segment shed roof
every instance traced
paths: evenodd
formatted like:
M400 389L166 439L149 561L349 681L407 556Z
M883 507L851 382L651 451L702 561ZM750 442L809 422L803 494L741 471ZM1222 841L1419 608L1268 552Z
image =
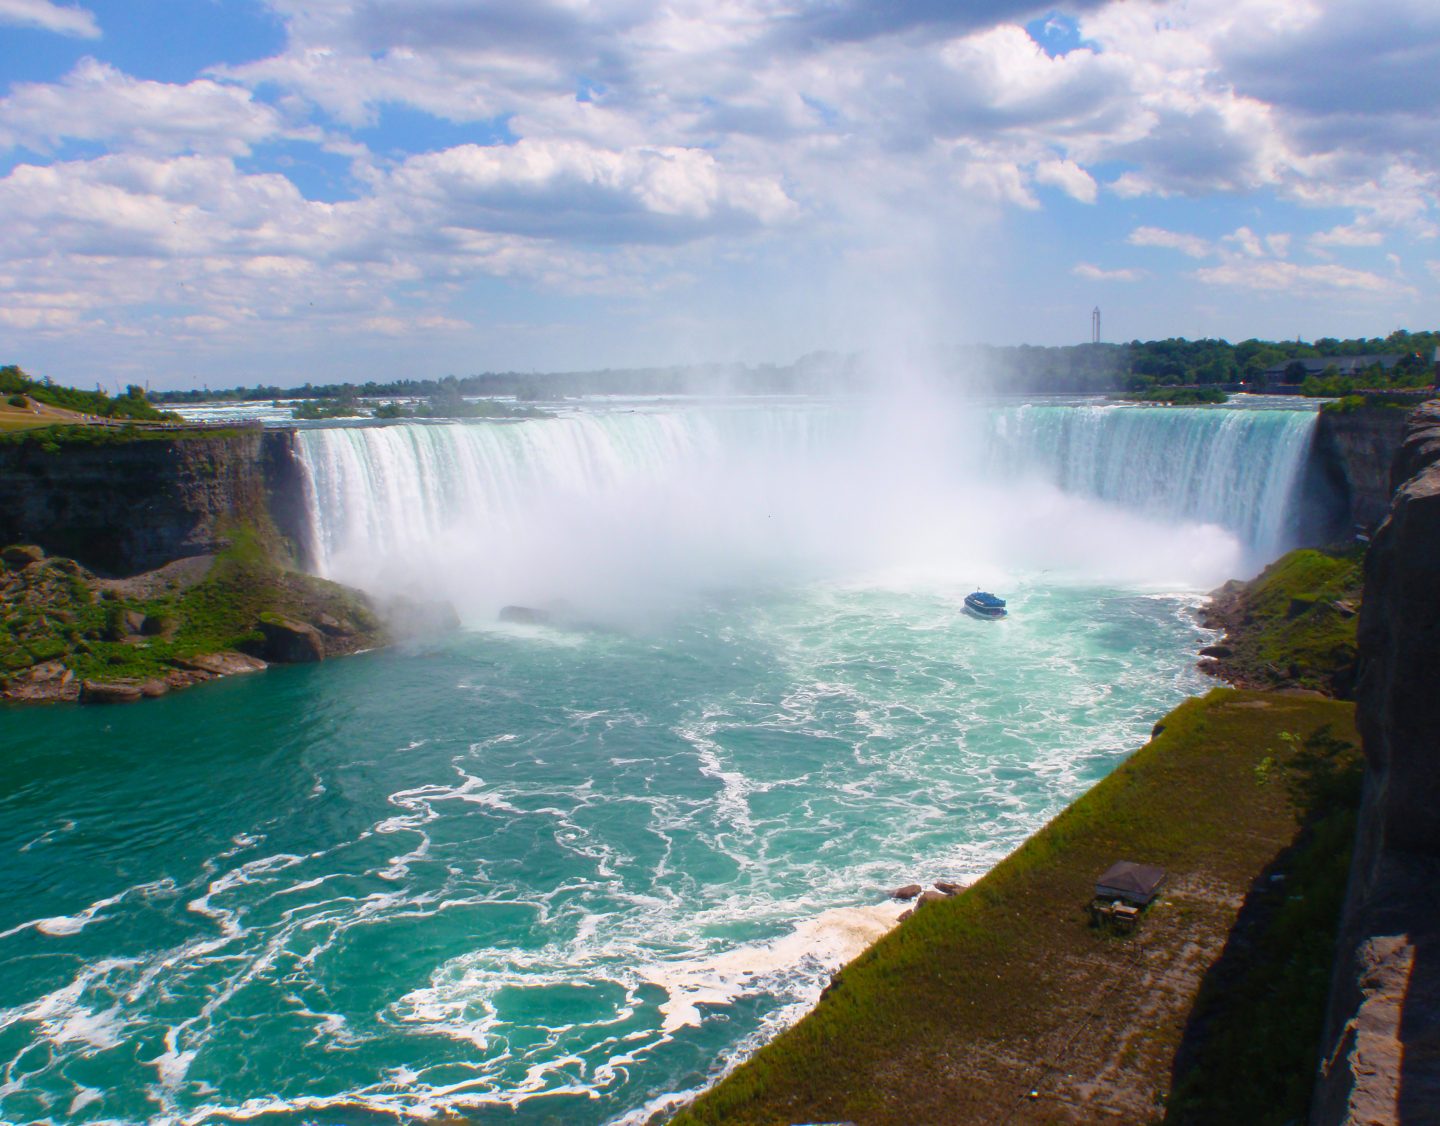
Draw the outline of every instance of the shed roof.
M1110 866L1098 880L1096 886L1096 894L1102 896L1117 896L1147 904L1153 898L1168 874L1163 868L1126 861L1118 861Z

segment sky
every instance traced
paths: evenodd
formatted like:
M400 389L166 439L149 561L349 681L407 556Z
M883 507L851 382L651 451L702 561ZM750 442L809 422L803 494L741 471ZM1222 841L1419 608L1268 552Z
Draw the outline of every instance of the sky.
M0 0L0 361L80 386L212 387L736 361L786 363L816 349L924 356L970 342L1060 344L1090 340L1092 307L1100 307L1102 339L1370 336L1440 325L1440 4L1432 0L1080 0L1063 8L997 0Z

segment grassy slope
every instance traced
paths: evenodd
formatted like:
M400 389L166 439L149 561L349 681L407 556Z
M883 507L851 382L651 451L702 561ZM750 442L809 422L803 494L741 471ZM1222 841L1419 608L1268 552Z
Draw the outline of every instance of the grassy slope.
M1091 1055L1117 1092L1129 1091L1130 1105L1108 1105L1110 1112L1135 1113L1134 1092L1146 1094L1156 1117L1169 1084L1169 1066L1184 1030L1185 1006L1154 1010L1149 1029L1123 1043L1104 1043L1119 1024L1127 993L1109 997L1111 1014L1095 1021L1094 1005L1116 983L1140 971L1157 948L1224 938L1236 905L1259 871L1298 836L1297 814L1286 779L1296 774L1297 743L1328 727L1348 747L1354 736L1352 706L1329 700L1218 689L1171 712L1160 734L961 897L927 907L845 969L837 988L799 1025L780 1037L675 1120L677 1124L774 1123L843 1120L869 1123L1000 1122L1035 1085L1057 1120L1086 1119L1084 1085L1075 1081ZM1160 863L1172 872L1172 889L1131 939L1104 935L1087 926L1085 908L1096 876L1118 857ZM1096 1111L1107 1106L1104 1091L1088 1101Z
M1212 617L1228 630L1227 644L1233 655L1220 662L1219 674L1252 686L1285 683L1323 690L1334 689L1338 677L1345 680L1356 659L1356 614L1363 582L1361 553L1353 552L1337 555L1304 548L1287 554L1235 593L1222 594L1216 601ZM1349 604L1348 611L1336 603Z

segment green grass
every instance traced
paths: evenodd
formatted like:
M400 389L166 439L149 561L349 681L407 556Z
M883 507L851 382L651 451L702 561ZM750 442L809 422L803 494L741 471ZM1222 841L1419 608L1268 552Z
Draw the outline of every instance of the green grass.
M1363 583L1362 555L1359 551L1339 554L1303 548L1281 557L1247 586L1240 599L1238 628L1232 628L1227 642L1233 650L1231 664L1257 679L1285 680L1306 687L1328 690L1339 676L1347 675L1357 657L1356 634L1358 617L1355 613ZM1348 612L1336 602L1349 604Z
M1329 700L1216 689L1167 715L1161 733L959 898L927 906L845 969L840 982L801 1023L781 1036L675 1119L676 1126L852 1120L872 1124L926 1121L989 1122L1026 1088L1010 1068L985 1065L987 1059L1040 1060L1066 1039L1099 992L1129 965L1128 940L1101 936L1086 925L1084 910L1096 876L1118 857L1157 863L1170 870L1175 889L1141 926L1141 933L1172 927L1182 940L1209 927L1211 941L1222 940L1229 920L1203 897L1186 897L1187 884L1242 895L1257 872L1296 838L1299 824L1291 786L1304 772L1291 747L1309 742L1332 752L1353 742L1353 706ZM1160 1096L1183 1029L1179 1020L1159 1021L1126 1055ZM1299 1038L1313 1048L1319 1032Z
M1323 404L1320 409L1325 413L1346 414L1369 410L1411 410L1427 396L1423 393L1411 392L1388 393L1376 392L1365 395L1348 394Z
M54 425L52 420L25 414L0 411L0 436Z
M1306 823L1300 839L1284 858L1282 881L1267 881L1268 896L1252 896L1251 919L1242 918L1243 937L1206 981L1197 998L1190 1024L1201 1032L1178 1060L1176 1084L1167 1108L1167 1124L1243 1122L1269 1126L1306 1120L1328 995L1336 935L1344 899L1360 800L1362 761L1353 748L1339 747L1323 729L1306 742L1292 741L1290 761L1294 797Z
M180 425L150 425L42 424L41 426L0 432L0 444L35 444L47 452L58 453L62 448L78 446L99 447L117 446L139 441L213 440L235 437L247 432L240 428L205 429Z

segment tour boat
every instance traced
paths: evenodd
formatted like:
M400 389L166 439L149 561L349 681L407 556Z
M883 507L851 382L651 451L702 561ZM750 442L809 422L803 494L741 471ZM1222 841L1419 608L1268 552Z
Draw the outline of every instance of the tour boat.
M991 593L977 590L965 597L964 602L967 609L978 616L989 619L997 619L1005 617L1007 613L1005 600L999 598Z

